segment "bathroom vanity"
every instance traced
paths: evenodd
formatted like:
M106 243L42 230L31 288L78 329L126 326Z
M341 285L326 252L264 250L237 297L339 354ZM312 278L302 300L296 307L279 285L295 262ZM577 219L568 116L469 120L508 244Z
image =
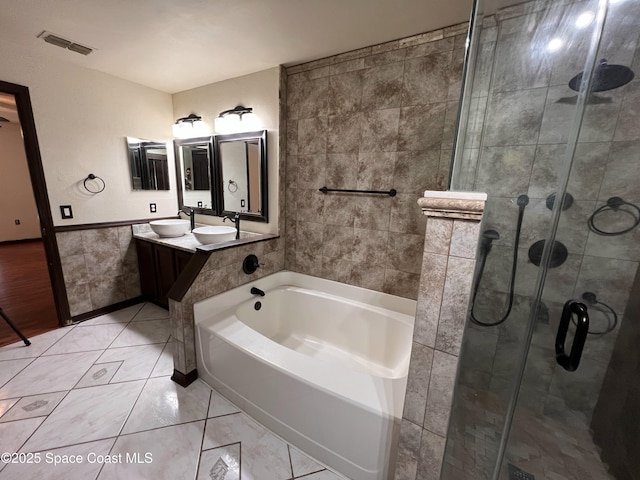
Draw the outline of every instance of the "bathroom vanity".
M135 238L139 267L141 291L142 295L168 309L168 293L171 288L192 257L194 253L171 246L151 242L145 239Z
M220 242L210 245L202 245L191 232L178 237L161 237L152 231L149 224L138 224L132 226L133 235L135 242L140 276L141 294L147 299L168 309L168 295L169 291L198 249L209 252L215 250L228 248L275 238L278 235L268 234L261 234L244 231L240 231L240 239Z

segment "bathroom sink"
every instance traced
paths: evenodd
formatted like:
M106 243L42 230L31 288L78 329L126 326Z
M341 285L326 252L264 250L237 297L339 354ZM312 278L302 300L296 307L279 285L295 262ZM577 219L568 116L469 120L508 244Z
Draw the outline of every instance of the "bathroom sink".
M205 245L229 241L236 239L236 230L234 227L222 226L206 226L196 228L192 231L197 241Z
M181 219L166 219L162 220L154 220L149 223L152 230L161 237L179 237L184 235L190 228L190 221Z

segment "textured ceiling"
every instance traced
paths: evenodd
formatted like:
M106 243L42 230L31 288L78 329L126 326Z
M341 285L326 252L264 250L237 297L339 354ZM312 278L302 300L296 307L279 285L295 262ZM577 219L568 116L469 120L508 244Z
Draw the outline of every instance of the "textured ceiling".
M280 64L290 65L408 36L467 21L471 7L470 0L109 0L2 0L2 15L0 19L0 40L16 43L37 55L44 55L100 71L163 91L172 93L270 68ZM45 30L96 50L87 57L48 44L36 37Z

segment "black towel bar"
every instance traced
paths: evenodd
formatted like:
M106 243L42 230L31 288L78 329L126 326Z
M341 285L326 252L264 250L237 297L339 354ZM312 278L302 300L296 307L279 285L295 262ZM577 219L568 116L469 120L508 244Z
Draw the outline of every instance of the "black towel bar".
M356 193L371 194L375 194L388 195L392 197L396 196L396 189L391 189L387 191L371 190L363 190L341 189L330 189L325 186L319 189L323 194L330 192Z

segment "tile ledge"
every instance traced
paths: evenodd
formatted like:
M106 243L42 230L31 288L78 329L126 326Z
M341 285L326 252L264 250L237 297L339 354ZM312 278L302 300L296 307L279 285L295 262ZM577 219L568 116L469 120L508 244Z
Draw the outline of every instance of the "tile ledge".
M424 192L423 198L451 199L456 200L466 200L487 201L487 193L478 192L444 191L436 191L428 190Z
M423 211L424 215L431 217L450 218L455 219L474 220L479 221L482 217L487 196L485 193L471 192L454 192L432 191L425 191L423 197L419 198L417 203Z

